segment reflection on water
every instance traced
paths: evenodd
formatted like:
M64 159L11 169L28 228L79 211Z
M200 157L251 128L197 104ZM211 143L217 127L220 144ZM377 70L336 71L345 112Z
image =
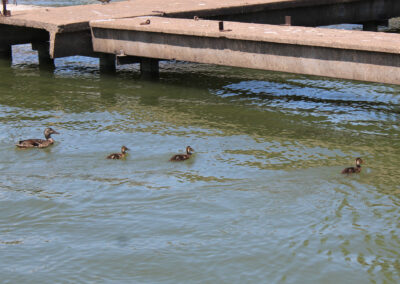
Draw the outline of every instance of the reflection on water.
M375 282L396 283L400 281L400 234L399 87L295 75L183 63L163 63L160 82L139 81L137 66L123 66L115 77L99 77L97 60L78 57L57 60L55 75L38 72L36 56L25 46L14 47L13 68L0 67L0 167L2 174L0 181L0 275L10 283L34 282L53 283L62 279L66 282L259 282L286 283L352 283ZM60 132L52 148L20 150L13 145L21 138L41 138L47 125ZM194 158L184 163L168 163L170 155L184 151L186 144L196 148ZM340 175L342 168L353 165L358 155L366 161L361 174L352 176ZM106 155L119 150L122 144L132 149L125 161L105 160Z

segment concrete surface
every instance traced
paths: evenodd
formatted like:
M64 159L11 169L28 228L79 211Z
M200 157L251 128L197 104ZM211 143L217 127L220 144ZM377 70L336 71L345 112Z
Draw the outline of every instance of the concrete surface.
M200 37L222 37L233 39L278 43L336 48L369 51L393 53L400 53L400 34L379 33L371 32L364 32L349 30L342 30L323 28L315 28L292 26L284 26L253 24L233 22L224 22L224 29L230 32L220 32L218 28L218 21L202 20L197 21L193 20L167 18L159 17L139 17L131 19L117 19L94 21L90 22L91 28L101 28L113 30L121 30L146 31L156 33L199 36ZM148 19L152 20L150 25L141 25Z
M338 5L338 14L346 13L345 9L342 5L350 3L365 3L369 6L371 11L377 10L381 13L395 11L400 12L400 1L392 0L180 0L176 1L154 0L132 0L134 1L113 2L106 4L97 4L48 8L31 11L15 11L11 17L0 17L0 24L14 25L42 29L44 29L50 32L69 32L88 29L88 21L104 19L116 19L134 17L148 15L157 15L164 14L168 16L178 17L178 15L192 17L196 15L209 17L218 16L224 16L236 14L248 14L260 12L269 9L274 10L291 8L308 7L312 8L334 4ZM356 11L359 14L363 11Z
M100 21L91 22L93 38L93 49L98 52L152 58L187 61L277 71L386 83L400 84L400 35L368 32L299 27L278 26L229 22L224 22L225 31L220 32L218 28L218 21L177 19L157 17L138 17L140 18ZM151 24L142 25L149 19Z
M15 5L15 4L10 3L8 4L7 5L7 10L9 10L12 12L26 11L31 10L44 9L48 8L48 7L32 5L19 4ZM1 6L1 11L2 9L2 4Z
M89 21L97 20L129 18L147 15L160 15L172 17L186 17L191 18L195 15L208 18L223 18L248 22L260 22L283 23L285 15L291 15L293 25L302 24L306 25L327 24L350 19L367 21L388 16L390 14L400 14L400 1L394 0L175 0L171 1L159 0L134 0L132 1L112 2L108 4L97 4L74 6L33 9L17 11L12 11L12 17L0 17L0 45L9 45L46 40L50 41L49 56L53 58L77 55L92 56L98 56L93 52L90 34ZM47 32L48 36L43 35L43 31Z
M245 22L282 24L285 16L291 16L292 25L318 25L338 23L347 21L363 23L366 29L375 29L377 23L394 16L400 16L400 1L396 0L171 0L133 0L128 1L65 7L47 7L35 9L27 6L23 9L8 5L12 12L12 17L0 17L0 49L3 57L10 57L11 44L32 43L40 47L42 62L50 62L54 58L78 55L102 57L102 66L112 66L112 58L102 56L98 51L117 55L118 49L112 46L119 41L115 36L119 37L123 34L129 38L123 43L129 46L130 53L124 58L128 61L141 57L172 59L177 58L183 60L309 74L382 82L398 82L397 75L392 75L385 79L383 74L392 71L398 72L397 56L399 52L398 36L371 33L361 34L349 31L310 29L298 27L278 27L225 22L225 29L231 29L231 32L219 32L217 21L204 21L180 20L173 21L166 17L191 19L195 16L212 19L226 19ZM139 24L143 17L164 16L163 21L155 17L149 26ZM158 57L160 42L151 42L151 36L155 40L168 42ZM194 43L202 47L198 49L202 56L193 55ZM93 22L93 34L96 42L92 44L92 37L89 22ZM284 58L289 67L282 66L278 58ZM207 47L216 57L207 58ZM376 70L377 79L373 79L373 66ZM170 41L184 42L182 47ZM350 63L358 64L349 69L345 70ZM248 62L242 62L239 56L244 56ZM335 60L342 64L340 68L334 64ZM105 49L98 47L100 39ZM149 53L144 52L141 48L149 48ZM238 57L230 61L229 55ZM143 43L133 37L143 38ZM133 51L132 46L136 47L139 51ZM50 56L44 55L47 49ZM266 64L267 57L271 64ZM193 43L187 42L188 37ZM330 68L336 69L329 73ZM325 69L324 63L329 63Z

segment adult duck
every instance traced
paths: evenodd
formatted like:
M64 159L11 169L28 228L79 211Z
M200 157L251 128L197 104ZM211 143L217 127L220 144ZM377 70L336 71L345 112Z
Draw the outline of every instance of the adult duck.
M45 139L34 139L20 140L16 146L20 148L45 148L53 144L54 144L54 139L50 137L53 134L59 134L59 133L51 128L45 128L44 133Z
M360 158L356 158L355 163L356 161L356 167L349 167L342 170L342 174L346 174L359 173L361 172L361 165L363 162L364 161Z
M186 149L186 154L177 154L170 158L170 161L183 161L189 159L194 151L194 149L190 147L192 146L187 146Z
M114 153L107 156L107 159L122 159L126 157L127 153L125 153L129 150L126 146L122 146L121 149L121 153Z

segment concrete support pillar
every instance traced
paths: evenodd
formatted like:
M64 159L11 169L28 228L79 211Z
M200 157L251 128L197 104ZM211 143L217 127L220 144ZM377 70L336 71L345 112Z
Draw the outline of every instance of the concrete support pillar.
M103 53L105 54L100 54L99 58L100 62L99 61L100 67L100 73L103 74L112 74L116 72L116 56L113 54L107 54Z
M364 22L363 25L363 31L370 31L377 32L378 30L378 22L374 21L369 21L371 22Z
M11 66L12 62L12 46L8 44L2 44L4 45L0 45L0 59L2 63L2 65L7 65Z
M141 78L144 79L158 79L159 77L159 61L158 59L148 58L141 58L140 64Z
M50 57L49 48L49 42L39 42L32 44L34 50L35 48L38 52L39 67L40 71L50 71L50 72L54 71L55 67L54 61L55 60Z

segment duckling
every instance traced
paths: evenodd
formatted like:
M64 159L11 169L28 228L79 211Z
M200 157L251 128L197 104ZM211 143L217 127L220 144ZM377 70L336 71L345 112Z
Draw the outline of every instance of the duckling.
M356 158L355 163L356 161L356 167L352 167L344 168L346 169L342 170L342 174L346 174L359 173L361 172L361 165L363 162L364 161L360 158Z
M114 153L107 156L107 159L124 159L126 157L127 153L125 153L129 150L126 146L122 146L121 149L121 153Z
M192 146L187 146L186 149L186 154L177 154L170 158L170 161L183 161L189 159L194 151L194 149L190 147Z
M59 134L59 133L51 128L46 128L44 131L44 135L46 139L36 139L20 140L16 146L20 148L45 148L53 144L55 139L51 138L52 133L53 134Z

